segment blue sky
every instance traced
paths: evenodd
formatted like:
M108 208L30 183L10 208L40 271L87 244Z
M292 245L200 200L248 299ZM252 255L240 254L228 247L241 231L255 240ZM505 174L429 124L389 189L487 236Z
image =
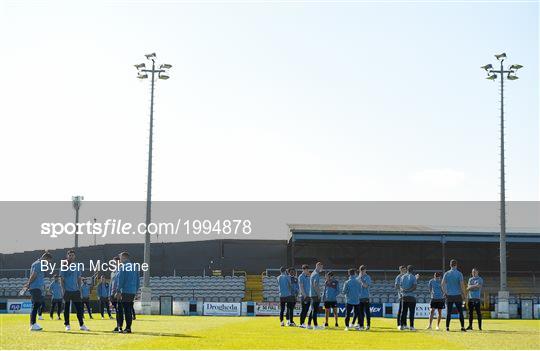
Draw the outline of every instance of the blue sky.
M155 200L496 200L498 196L498 85L486 80L480 65L496 62L493 54L506 51L509 62L525 65L518 81L508 82L506 96L508 200L539 200L538 2L386 2L303 2L223 1L102 2L2 1L0 19L2 35L2 129L7 132L0 140L4 166L0 188L3 200L67 200L78 192L90 200L145 200L149 90L148 81L138 82L133 64L143 62L145 53L156 51L160 62L172 63L171 80L157 82L155 136L154 193Z

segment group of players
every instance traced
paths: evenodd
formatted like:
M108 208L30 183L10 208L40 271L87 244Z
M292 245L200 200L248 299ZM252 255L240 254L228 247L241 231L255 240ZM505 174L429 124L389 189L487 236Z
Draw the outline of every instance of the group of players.
M42 257L31 264L29 279L23 287L23 291L28 290L31 296L32 306L30 317L30 331L40 331L44 329L37 323L36 318L42 319L42 312L45 305L45 295L48 290L51 296L50 318L53 319L55 308L57 313L57 319L61 320L60 314L64 304L64 323L66 331L71 331L70 314L71 306L74 306L81 331L90 331L84 323L84 306L86 306L89 318L93 319L89 300L91 291L97 278L97 274L90 278L83 278L80 266L76 264L75 250L69 250L65 258L69 264L68 268L60 271L59 274L54 275L54 279L47 289L45 285L45 275L47 271L43 268L42 261L52 262L53 258L49 252L45 252ZM111 272L110 283L106 281L104 276L100 274L96 289L96 293L99 300L101 316L104 320L104 310L112 320L111 307L116 310L116 326L113 331L119 333L131 333L132 320L136 318L133 303L139 287L139 272L132 268L129 252L123 252L113 258L115 262L122 264L118 270Z
M303 265L301 274L297 276L294 268L281 268L281 274L277 277L280 300L280 326L296 326L294 322L294 310L298 297L301 303L300 322L299 327L317 330L326 328L332 311L335 321L335 327L339 327L337 298L340 293L345 297L346 307L345 330L369 330L371 326L370 303L370 289L372 282L365 265L348 270L348 278L341 289L331 270L322 276L323 264L319 261L311 273L308 265ZM437 272L428 284L431 297L431 307L428 330L432 328L435 312L438 312L436 329L439 330L442 317L442 310L447 307L446 330L449 331L453 308L457 309L462 331L472 330L473 315L476 311L479 330L482 330L481 301L481 292L483 281L475 267L472 271L472 275L465 287L463 274L457 269L457 260L451 259L450 268L443 276ZM96 287L100 306L100 312L103 320L105 308L111 320L111 306L116 310L116 326L112 332L131 333L132 322L135 317L133 302L139 288L139 272L133 268L129 253L124 252L113 258L116 262L122 262L121 269L111 272L110 284L106 282L103 274L99 278L99 282ZM55 276L48 289L51 295L51 305L50 316L52 320L56 308L59 321L62 307L64 303L64 323L66 331L70 331L70 306L74 305L81 331L90 331L84 323L84 305L86 305L90 318L92 318L89 297L94 283L82 277L82 273L75 261L75 251L69 250L66 257L69 267ZM414 273L414 266L399 266L399 273L395 280L395 287L400 301L397 316L397 326L399 330L415 331L414 322L416 303L416 292L419 275ZM45 272L41 261L51 262L53 258L47 251L31 265L29 279L23 288L31 292L32 310L30 316L30 331L39 331L43 328L35 321L45 305ZM319 326L317 317L321 302L325 303L325 326ZM464 327L463 302L468 297L469 327ZM407 327L407 314L410 319Z
M364 264L357 269L348 269L348 277L340 291L338 282L335 278L333 272L329 271L324 275L324 288L321 287L323 264L319 261L311 273L308 265L303 265L301 274L297 277L295 268L280 268L280 274L277 278L280 301L280 313L279 317L281 326L297 326L294 322L294 311L297 300L301 302L300 323L299 328L313 329L315 330L327 328L331 311L335 320L335 327L339 327L338 319L337 296L341 293L345 298L346 305L345 316L345 330L370 330L371 326L370 303L370 288L373 283ZM438 271L428 283L431 298L429 322L427 329L432 329L435 312L438 312L436 329L439 330L443 310L446 306L446 331L450 330L453 307L457 309L461 326L461 331L472 330L474 311L477 315L478 327L482 331L481 298L481 290L483 286L483 280L479 275L478 269L473 268L467 285L465 285L463 275L458 269L458 261L453 258L450 262L450 269L442 275ZM415 331L414 322L416 307L416 292L419 275L415 274L414 266L399 266L399 273L395 280L395 287L399 300L399 307L397 315L397 329ZM325 326L318 326L317 314L321 301L325 305ZM464 322L463 303L468 299L468 307L469 325L465 329ZM407 326L407 315L410 320Z

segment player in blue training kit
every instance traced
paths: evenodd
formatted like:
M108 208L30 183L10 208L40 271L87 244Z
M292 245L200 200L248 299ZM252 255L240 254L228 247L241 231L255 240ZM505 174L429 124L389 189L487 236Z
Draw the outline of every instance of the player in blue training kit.
M445 306L444 299L444 295L441 286L441 272L435 272L433 278L428 282L428 286L431 298L430 304L430 308L429 325L426 329L432 329L432 324L435 311L436 309L438 312L436 329L439 330L440 324L442 317L442 311Z
M355 316L359 315L360 291L360 284L356 276L356 269L349 269L348 273L349 277L347 281L343 284L342 294L345 296L346 304L345 331L352 330L352 325L349 324L350 318L353 311Z
M365 330L370 330L371 314L370 315L369 288L372 283L372 279L367 273L367 266L363 265L359 267L359 273L358 280L360 284L360 292L359 315L359 324L360 322L359 330L364 330L364 322L366 319L366 325Z
M474 311L476 311L478 322L478 326L479 330L482 330L481 300L481 290L484 284L483 279L479 276L479 272L477 268L473 268L471 273L472 275L468 282L467 291L468 289L468 308L469 324L466 330L472 330L473 318Z
M332 308L333 312L335 321L335 327L339 327L338 322L337 296L339 292L339 285L338 281L334 278L334 274L331 271L325 274L325 284L323 294L323 298L325 310L325 327L328 327L328 322L331 310Z
M296 276L296 270L292 267L288 268L288 272L291 282L292 298L290 302L288 302L287 308L289 312L288 320L289 322L289 326L297 326L294 322L294 311L299 292L299 287L298 280Z
M414 271L414 267L411 265L407 265L407 273L402 276L400 280L400 287L402 298L402 302L401 325L400 330L406 330L407 328L405 327L407 318L407 314L409 314L409 319L410 323L408 328L410 331L415 331L414 325L414 321L416 304L416 293L415 293L417 286L417 277L413 275Z
M139 277L140 276L139 271L134 269L133 263L131 262L129 253L123 252L119 255L122 265L119 269L116 277L117 281L116 293L117 305L121 305L121 309L123 310L123 317L125 317L126 326L122 333L132 333L131 329L133 317L133 306L135 297L139 289L140 282ZM117 320L119 330L121 330L123 325L123 318Z
M106 308L110 320L111 318L112 320L111 312L109 304L109 299L108 301L110 287L108 282L106 282L105 278L102 274L99 279L101 279L96 287L96 291L100 306L100 309L101 319L104 319L104 312Z
M299 290L301 306L300 321L299 328L306 328L305 321L309 310L310 304L310 300L309 296L310 288L310 274L308 265L304 264L302 267L302 273L298 277Z
M463 299L465 295L465 291L463 275L457 268L457 261L453 259L450 262L451 269L444 274L441 284L442 289L445 294L447 305L446 326L446 330L449 331L453 306L454 304L458 310L461 327L461 331L465 332L464 324L463 305Z
M72 302L75 307L81 331L90 331L84 324L83 315L83 309L81 301L81 294L80 290L81 280L81 272L78 265L75 262L75 251L69 250L67 253L67 260L69 264L68 268L63 270L61 268L59 275L61 279L62 290L64 291L64 323L66 331L71 331L70 322L70 308ZM72 268L71 264L75 264Z
M51 303L50 318L53 319L55 307L57 308L57 320L61 320L62 301L63 293L61 285L59 279L59 275L54 275L54 279L49 286L49 291L51 295Z
M84 313L84 307L86 306L90 319L93 319L92 313L90 305L90 296L92 287L92 283L90 278L85 279L83 278L80 290L81 292L81 296L83 311L83 315Z
M45 252L41 257L41 258L33 262L30 269L30 276L27 282L24 284L23 289L28 289L31 295L32 309L30 316L30 331L41 331L43 328L36 323L38 311L44 303L44 278L46 270L42 265L42 261L50 262L52 260L52 256L49 252Z
M320 284L322 279L320 274L323 269L323 265L321 262L317 262L314 270L310 277L310 290L309 295L311 304L310 305L311 310L308 317L308 329L311 329L311 323L313 320L314 329L324 329L324 327L318 325L317 317L321 298Z
M397 326L398 330L400 330L401 324L402 302L402 297L400 289L400 282L401 278L405 273L406 275L406 267L402 265L402 266L399 267L399 272L398 276L396 276L394 284L395 288L397 292L399 305L397 315ZM406 323L403 327L407 327Z
M113 332L117 332L122 333L123 315L123 310L120 301L116 297L117 290L118 284L118 270L111 272L110 279L109 304L115 309L116 315L117 326L113 330ZM119 256L114 256L113 259L116 263L117 268L120 261Z
M277 278L278 286L280 301L280 313L279 317L281 326L285 326L284 316L289 317L289 312L287 308L287 303L291 302L292 296L292 285L290 277L287 272L286 268L282 267L280 269L280 274Z

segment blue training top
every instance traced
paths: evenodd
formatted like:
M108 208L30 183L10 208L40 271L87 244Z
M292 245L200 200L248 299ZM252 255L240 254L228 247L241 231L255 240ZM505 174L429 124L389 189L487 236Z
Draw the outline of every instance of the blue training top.
M452 268L444 274L442 281L443 284L446 284L446 294L451 296L460 295L462 294L463 274L455 268Z
M359 279L360 287L360 299L369 299L370 296L369 291L369 287L371 286L372 282L371 277L368 275L366 274L358 278ZM362 286L362 282L363 283L367 285L367 287Z
M320 297L320 281L321 277L319 273L315 270L314 270L310 277L310 285L309 296L312 297Z
M291 291L293 296L298 296L299 292L299 287L298 280L296 277L292 276L290 276L291 284Z
M400 285L401 277L404 275L400 273L395 279L395 289L397 290L398 298L400 298L402 297L400 289Z
M439 299L443 299L444 295L441 286L441 281L442 280L433 278L429 281L428 286L430 292L431 298L436 300Z
M139 271L134 269L136 268L131 261L126 261L124 265L120 267L116 277L118 282L117 291L124 294L136 294L139 288L140 284L139 275Z
M81 286L81 297L84 298L88 298L90 295L91 285L84 282Z
M303 273L301 273L298 278L299 288L300 288L299 292L302 297L309 297L310 289L310 278L307 274ZM302 293L302 289L303 291L305 293Z
M97 286L97 296L101 298L104 297L108 297L109 291L109 284L106 282L101 283L101 281Z
M73 267L69 266L65 269L61 269L59 275L63 280L64 290L68 292L75 292L79 291L79 279L82 275L79 269L79 265L75 263Z
M30 270L30 276L33 272L34 273L36 274L36 278L30 283L28 288L31 290L32 289L39 289L42 293L43 295L44 291L44 279L45 271L47 270L43 270L41 264L41 259L39 259L32 263Z
M483 279L479 276L477 277L471 277L468 282L468 285L480 285L480 287L468 290L468 297L471 299L480 299L481 297L481 291L483 284Z
M287 273L283 273L278 276L277 280L278 284L279 294L280 297L288 297L292 296L292 289L290 277Z
M360 302L360 284L356 276L350 276L349 278L344 284L342 292L344 296L345 294L346 303L352 305L358 305Z
M62 299L63 297L62 289L61 286L60 282L53 281L49 286L49 289L51 293L52 297L52 299Z
M417 280L415 276L411 273L406 273L401 277L400 282L400 289L403 297L416 297L415 291L417 286Z
M325 284L323 294L323 298L325 302L335 302L337 301L337 297L339 290L339 284L337 280L332 278L331 280L325 282Z

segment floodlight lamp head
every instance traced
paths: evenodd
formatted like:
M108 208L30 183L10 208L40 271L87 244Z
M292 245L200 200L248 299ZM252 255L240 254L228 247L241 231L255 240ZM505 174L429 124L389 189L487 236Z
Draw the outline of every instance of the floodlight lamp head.
M514 75L511 75L511 73L509 73L507 77L508 80L516 80L520 78Z
M485 70L485 71L489 71L488 70L493 68L492 64L488 64L481 67L481 68Z
M84 199L84 196L72 196L72 205L74 209L78 211L81 205L81 203Z
M160 74L158 77L159 79L166 80L170 78L169 76L164 74Z
M155 59L156 57L156 53L152 53L150 54L146 54L145 56L148 60Z
M140 74L136 77L139 79L144 79L148 78L148 74Z
M498 75L494 74L489 76L485 79L492 80L494 80L498 77L496 76Z
M506 57L506 53L500 53L502 54L497 54L495 55L496 59L500 61L500 60L504 60Z
M144 69L146 67L145 64L146 63L142 63L134 65L136 67L134 68L140 69Z
M510 66L511 71L512 70L516 70L516 71L522 68L523 68L523 66L519 64L514 64Z
M173 65L167 64L163 64L159 67L162 69L170 69L172 66Z

